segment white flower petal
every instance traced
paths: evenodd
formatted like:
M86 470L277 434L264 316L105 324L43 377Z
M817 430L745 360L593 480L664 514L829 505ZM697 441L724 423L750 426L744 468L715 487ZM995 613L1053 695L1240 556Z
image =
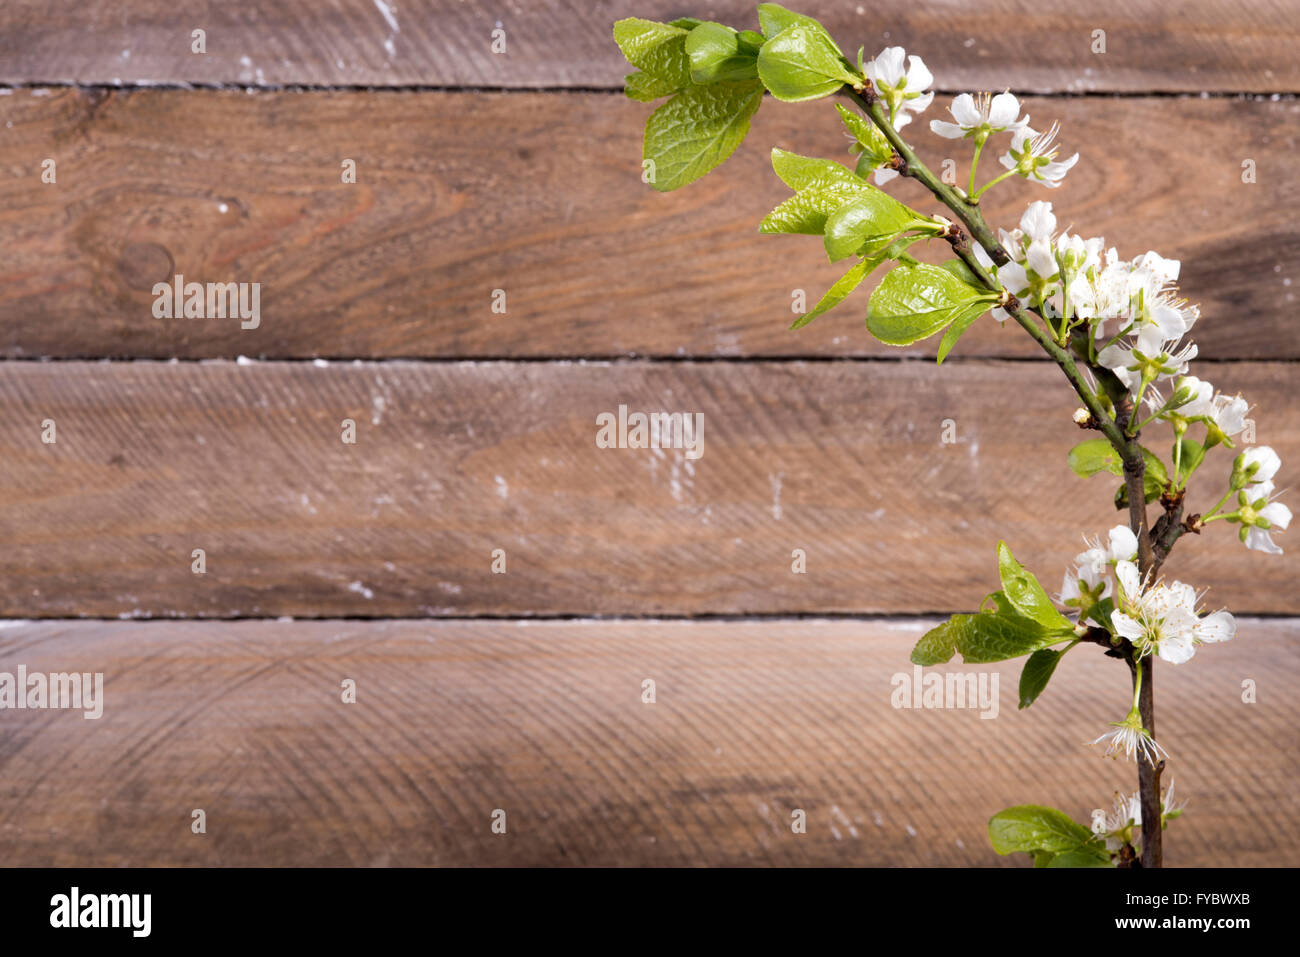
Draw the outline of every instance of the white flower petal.
M1131 563L1138 551L1138 542L1136 536L1127 525L1116 525L1108 532L1109 544L1108 559L1115 561L1126 561Z
M1256 550L1271 554L1279 555L1284 553L1282 549L1274 543L1268 531L1257 527L1248 528L1245 544L1248 549Z
M868 64L867 72L869 77L876 86L895 88L904 77L904 69L905 51L902 46L886 47Z
M930 126L931 130L938 135L951 139L955 139L963 137L966 131L963 127L950 122L939 120L930 120Z
M1286 505L1280 502L1270 502L1258 512L1258 515L1268 521L1270 525L1279 530L1287 529L1292 517L1292 512Z
M909 92L919 92L927 89L933 82L933 75L920 56L913 55L908 57L909 67L907 74L907 84L905 89Z
M1141 624L1123 612L1116 611L1111 614L1111 620L1117 634L1123 637L1135 642L1143 638L1146 632Z
M990 108L988 122L993 129L1000 130L1010 127L1017 119L1020 107L1018 99L1008 91L993 97Z
M1175 664L1185 663L1195 654L1195 645L1190 635L1177 634L1162 638L1158 645L1157 652L1162 660Z
M1132 601L1141 594L1141 584L1139 572L1137 565L1130 561L1121 561L1116 564L1116 574L1126 599Z
M1255 481L1265 481L1273 479L1281 465L1280 458L1272 448L1267 446L1256 446L1247 449L1244 453L1244 465L1248 468L1254 464L1258 464L1259 468L1253 477Z
M977 127L983 120L971 94L963 93L954 98L953 102L949 109L952 115L959 125L967 129Z
M903 101L903 105L904 109L919 113L927 109L931 104L934 98L934 93L930 92L923 95L909 98Z
M1050 242L1044 239L1033 239L1027 251L1027 264L1041 279L1049 279L1058 272L1056 261Z
M1020 229L1033 240L1050 240L1056 228L1056 218L1052 210L1052 203L1044 201L1035 201L1028 206L1022 216L1019 223Z
M1228 611L1218 611L1206 616L1198 621L1196 628L1196 638L1203 642L1221 642L1231 640L1235 635L1235 619Z

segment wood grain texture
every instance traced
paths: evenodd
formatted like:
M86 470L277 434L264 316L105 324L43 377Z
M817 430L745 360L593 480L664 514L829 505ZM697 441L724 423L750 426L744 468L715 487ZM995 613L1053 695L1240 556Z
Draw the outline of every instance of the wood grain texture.
M1098 535L1121 520L1110 502L1118 481L1076 478L1066 466L1066 452L1085 435L1070 425L1071 395L1053 366L994 362L930 363L446 363L314 364L0 363L0 615L13 617L613 615L965 611L996 587L995 545L1000 537L1054 590L1085 534ZM1197 585L1237 612L1300 613L1293 549L1280 559L1248 551L1222 522L1181 543L1166 571ZM1300 411L1293 400L1294 364L1250 363L1214 367L1214 382L1257 403L1258 437L1290 463L1300 457ZM703 414L703 456L693 462L680 450L596 448L597 415L627 409ZM1188 511L1206 510L1225 486L1230 457L1220 449L1205 467ZM791 573L792 550L807 551L807 575ZM41 444L41 422L56 421L57 444ZM206 549L207 574L190 572L195 548ZM357 444L340 441L344 418L357 422ZM491 573L492 551L506 551L507 574ZM949 419L958 441L940 442Z
M900 355L867 335L862 323L869 287L806 330L789 331L793 289L804 289L810 305L839 275L815 237L759 235L756 223L789 193L769 169L769 147L849 159L834 110L766 103L747 144L719 172L677 193L659 194L640 182L640 136L648 108L616 96L166 91L109 94L21 89L0 99L0 171L0 238L6 251L0 295L0 351L8 356L303 357L711 356ZM1300 201L1298 103L1243 100L1090 99L1026 103L1035 121L1063 120L1065 147L1084 156L1059 191L1016 182L990 194L990 222L1013 227L1030 200L1054 201L1061 227L1104 236L1128 257L1152 248L1183 260L1184 292L1205 310L1196 334L1204 357L1300 357L1300 343L1291 329L1300 231L1292 212ZM234 320L154 319L152 285L178 273L191 280L261 282L261 326L245 331ZM1036 347L1019 330L985 322L969 333L957 350L964 355L1034 355ZM938 168L954 146L924 132L921 151ZM910 181L899 197L934 212L934 204ZM41 159L57 157L58 183L40 184ZM339 182L343 158L357 160L357 184ZM507 314L492 313L493 289L505 289ZM1256 162L1258 182L1240 182L1245 157ZM900 354L933 354L937 338ZM1232 148L1204 149L1216 136Z
M694 5L673 0L539 0L499 6L443 0L243 0L239 3L87 0L9 0L0 23L0 81L99 84L176 83L487 86L500 87L613 86L628 70L611 39L611 23L627 15L667 20L689 12L743 27L757 27L755 3L730 0ZM821 19L847 51L865 44L869 56L885 45L902 44L931 63L941 90L1026 88L1039 91L1300 91L1300 74L1293 52L1300 38L1292 6L1281 0L1247 0L1229 5L1209 0L1082 3L1059 0L923 0L887 7L811 0L794 6ZM191 30L207 30L207 53L191 52ZM493 53L492 30L505 29L506 51ZM1105 30L1105 53L1093 52L1095 30Z
M913 674L906 656L927 621L801 621L752 623L502 622L32 623L0 629L0 668L104 673L104 712L96 722L69 711L0 712L0 861L35 865L1024 865L1023 856L999 858L987 844L986 821L1001 808L1030 801L1059 807L1081 821L1135 784L1132 764L1108 762L1080 743L1095 738L1128 705L1127 669L1090 646L1074 650L1032 710L1015 710L1019 661L981 668L998 676L998 716L981 720L978 710L894 709L894 674ZM1300 865L1300 801L1292 780L1300 749L1293 687L1300 678L1300 624L1247 619L1233 643L1204 648L1190 664L1161 671L1161 719L1177 795L1190 805L1167 835L1169 866ZM346 677L356 681L356 704L342 704L339 688ZM1257 681L1258 703L1241 703L1244 679ZM207 834L190 833L194 808L206 812ZM791 811L807 813L807 833L791 833ZM506 811L507 834L491 833L491 814ZM655 681L655 704L640 702L645 678Z

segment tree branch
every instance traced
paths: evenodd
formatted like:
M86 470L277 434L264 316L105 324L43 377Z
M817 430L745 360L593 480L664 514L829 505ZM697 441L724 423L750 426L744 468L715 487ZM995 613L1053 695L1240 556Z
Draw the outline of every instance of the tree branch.
M966 237L958 229L950 229L946 237L954 251L986 288L1002 295L1001 305L1059 366L1090 414L1092 424L1103 433L1121 459L1129 508L1129 524L1138 541L1139 569L1144 581L1154 577L1181 532L1181 496L1175 505L1166 505L1158 535L1153 535L1148 522L1145 486L1146 463L1137 435L1126 434L1136 412L1129 391L1112 371L1090 363L1086 344L1070 343L1080 354L1114 409L1113 419L1089 384L1069 351L1032 318L1015 297L998 282L979 261ZM891 167L925 185L937 199L953 212L996 265L1005 264L1011 258L992 233L980 210L964 195L935 176L897 134L869 82L861 92L846 87L844 91L870 118L897 153ZM1161 867L1163 859L1160 784L1163 762L1152 765L1138 757L1139 795L1143 825L1141 867ZM1139 667L1138 651L1126 640L1122 646L1111 646L1108 632L1104 642L1090 633L1084 639L1107 645L1109 655L1126 658L1136 685L1141 666L1142 681L1138 691L1138 707L1144 729L1155 738L1153 656L1148 655Z

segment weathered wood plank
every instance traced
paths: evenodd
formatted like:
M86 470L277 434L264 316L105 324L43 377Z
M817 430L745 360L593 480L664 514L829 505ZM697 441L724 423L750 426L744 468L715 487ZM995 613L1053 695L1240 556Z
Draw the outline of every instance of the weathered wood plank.
M730 0L693 6L676 0L549 0L504 8L444 0L337 0L327 5L300 0L205 4L199 10L158 0L136 0L126 5L108 0L9 0L0 23L0 82L122 83L204 83L341 85L601 86L618 84L627 68L610 37L611 24L625 15L667 20L689 11L740 26L756 26L755 3ZM979 0L964 3L924 0L888 7L814 0L794 7L819 17L847 50L866 45L869 54L888 44L904 44L932 64L941 89L1019 88L1043 91L1300 91L1300 73L1293 54L1300 37L1291 6L1278 0L1244 0L1229 7L1211 0L1193 0L1175 5L1148 0L1088 9L1067 0ZM192 53L191 30L206 29L206 53ZM493 52L495 28L504 29L505 51ZM1095 52L1098 29L1105 32L1105 53Z
M927 621L803 621L753 623L445 622L31 623L0 629L0 670L104 673L103 716L93 721L69 711L4 711L0 730L0 860L22 865L993 865L1025 862L998 857L987 844L986 819L1005 806L1033 801L1059 807L1081 820L1135 786L1133 766L1108 762L1086 747L1128 705L1127 670L1090 647L1075 649L1032 710L1016 712L1017 661L981 669L998 677L996 718L982 720L979 709L895 709L895 674L912 675L906 656ZM1163 668L1159 708L1177 794L1190 805L1166 835L1169 865L1300 865L1300 806L1292 776L1300 752L1293 687L1300 678L1300 626L1295 621L1243 620L1236 641L1204 649L1190 665ZM1258 704L1241 703L1246 678L1258 682ZM792 810L807 813L806 834L791 833ZM195 808L205 811L207 834L190 832ZM506 811L506 834L491 833L492 813ZM340 700L343 680L356 682L356 703ZM655 681L655 704L642 704L642 681Z
M1118 481L1077 479L1066 466L1066 451L1083 437L1069 421L1075 402L1055 368L1037 363L967 362L935 369L927 363L469 363L291 364L0 363L0 615L13 617L142 616L368 616L930 612L969 610L996 586L994 546L1001 537L1054 589L1082 541L1120 521L1110 502ZM1245 550L1221 523L1181 543L1168 568L1239 612L1300 612L1293 552L1280 559ZM1300 411L1293 400L1294 364L1251 363L1207 369L1221 389L1241 389L1257 407L1258 437L1293 464L1300 456ZM702 414L702 457L688 460L684 451L596 447L596 417L624 405L634 411ZM1206 467L1188 511L1207 509L1225 487L1230 458L1220 449ZM807 552L807 574L791 573L794 549ZM345 417L357 423L356 445L340 440ZM206 575L192 574L191 554L206 551ZM44 420L56 422L57 443L41 444ZM508 556L505 575L490 570L496 548ZM941 442L950 419L957 442Z
M813 237L760 236L755 224L788 193L769 168L768 145L848 159L834 110L766 104L749 143L719 173L676 194L659 195L640 182L639 139L647 108L612 95L157 92L107 95L17 92L0 100L0 170L0 237L6 250L0 296L0 351L9 356L270 357L736 355L892 355L861 327L868 289L806 330L788 331L795 287L814 301L839 274ZM1029 102L1031 116L1065 122L1064 144L1085 157L1058 191L1016 184L988 203L991 222L1012 227L1031 199L1052 199L1065 226L1106 237L1128 256L1153 248L1184 260L1185 293L1205 307L1197 337L1206 356L1276 358L1300 355L1290 324L1300 231L1291 212L1299 203L1297 102L1127 99ZM261 282L261 325L245 331L236 320L154 319L152 285L178 273L192 280ZM983 321L958 349L965 355L1032 355L1035 347L1022 333ZM953 146L925 132L922 151L938 166ZM57 184L40 184L41 159L57 158ZM899 195L927 210L935 206L910 182ZM359 164L356 185L339 182L345 157ZM1258 183L1241 183L1242 158L1256 161ZM505 289L507 314L492 313L493 289ZM1233 143L1233 149L1206 150L1206 142ZM933 340L907 352L932 355Z

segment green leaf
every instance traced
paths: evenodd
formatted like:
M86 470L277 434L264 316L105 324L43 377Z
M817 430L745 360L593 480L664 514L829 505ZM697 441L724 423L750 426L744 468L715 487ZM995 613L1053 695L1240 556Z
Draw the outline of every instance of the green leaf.
M965 262L959 259L951 259L940 264L940 268L947 270L958 278L977 288L983 287L981 281Z
M799 102L830 95L845 85L860 82L844 64L841 51L822 27L814 21L789 26L766 41L760 50L757 58L758 74L767 89L778 99L788 102Z
M725 161L743 140L749 129L751 117L761 104L763 87L756 82L742 83L718 83L705 86L693 86L678 94L654 111L647 122L644 145L644 157L654 161L654 188L660 191L671 191L694 181Z
M1022 805L1005 809L992 817L988 826L990 839L995 851L1001 855L1019 852L1043 851L1058 854L1077 850L1090 841L1092 835L1090 831L1058 810L1036 805Z
M918 642L911 653L910 659L913 664L924 666L930 666L944 663L950 660L955 652L964 624L962 620L970 616L954 616L947 621L928 631Z
M1037 850L1032 853L1035 868L1040 868L1049 867L1056 855L1048 851Z
M840 103L836 103L837 110L846 129L854 138L863 159L870 163L873 169L886 163L892 156L893 148L880 130L871 121ZM859 160L858 173L862 175L861 170L862 160Z
M812 311L800 317L792 324L791 329L801 328L818 316L833 308L841 302L873 271L882 263L888 259L905 257L910 260L905 251L909 246L926 237L919 235L904 237L864 258L839 280L827 293Z
M1073 631L1073 623L1058 611L1045 591L1032 573L1028 572L1014 557L1005 542L999 542L998 553L999 571L1003 594L1019 614L1036 622L1048 630L1060 633L1069 633Z
M976 304L994 301L996 297L990 292L974 287L941 268L927 264L899 265L889 272L873 293L867 311L867 328L877 338L888 344L902 346L927 338L962 316Z
M762 32L766 37L773 37L791 26L803 24L821 25L811 17L793 12L776 3L764 3L757 6L757 11Z
M1179 464L1178 469L1178 481L1180 485L1202 463L1206 453L1206 448L1198 441L1184 437L1182 443L1181 458L1177 457L1176 442L1175 449L1171 453L1171 462L1177 460Z
M869 254L889 244L904 231L914 228L932 226L932 222L882 191L863 183L866 190L860 197L842 206L827 218L824 231L824 244L831 263L857 254Z
M688 31L677 26L639 18L630 18L616 21L613 28L614 39L627 60L635 67L656 80L670 92L686 88L690 83L690 64L685 47ZM646 81L637 81L637 88L641 88Z
M968 328L990 308L990 303L981 302L974 305L964 313L959 314L946 331L937 351L937 364L942 364L945 359L961 336Z
M670 21L670 25L676 27L689 31L703 22L700 19L691 17L683 17Z
M1085 479L1103 471L1118 475L1123 475L1122 460L1109 441L1103 437L1087 440L1075 446L1068 454L1068 462L1071 469Z
M792 190L799 191L806 189L823 189L834 186L845 186L853 196L863 195L874 188L864 183L854 172L843 165L827 159L803 156L774 147L771 154L772 165L779 178Z
M1124 476L1123 462L1118 454L1106 438L1096 438L1084 441L1073 448L1069 453L1068 460L1071 469L1081 476L1086 478L1104 471L1120 477ZM1161 495L1169 481L1167 471L1163 463L1153 451L1142 447L1145 464L1144 491L1146 501L1150 502ZM1127 491L1122 485L1116 497L1117 507L1127 507Z
M1019 709L1027 708L1041 695L1051 678L1063 652L1048 647L1036 651L1029 656L1022 670L1019 681Z
M669 82L644 72L636 72L625 76L625 94L628 98L642 102L650 102L677 92L678 87Z
M859 286L876 264L869 259L864 259L852 267L832 286L811 311L797 318L791 325L791 329L802 328L824 313L838 305Z
M961 620L957 628L956 646L965 663L990 663L1029 654L1059 638L1045 631L1038 623L1024 617L1010 617L997 614L979 613L974 615L954 616L954 621Z
M690 62L690 76L697 85L723 81L749 80L757 76L757 53L742 41L740 34L734 29L715 22L703 22L691 30L685 41L685 49Z
M1056 855L1045 866L1051 868L1110 868L1115 866L1103 845L1097 842L1093 842L1082 847Z

